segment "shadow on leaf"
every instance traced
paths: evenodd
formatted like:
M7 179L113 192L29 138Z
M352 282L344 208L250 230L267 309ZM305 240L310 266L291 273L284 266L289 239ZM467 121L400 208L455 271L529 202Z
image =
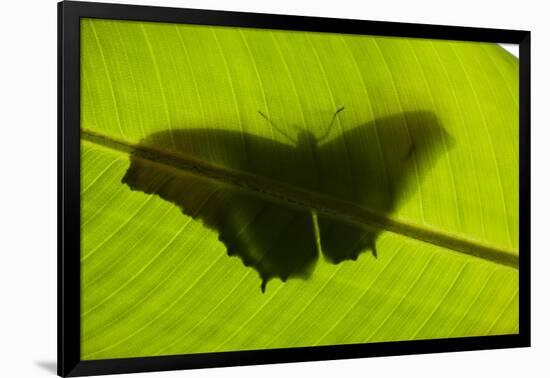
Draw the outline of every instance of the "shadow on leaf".
M307 131L299 131L294 144L287 144L250 134L213 128L168 130L150 135L141 142L131 157L131 163L122 181L133 190L156 195L178 206L184 214L200 220L208 227L217 232L229 255L240 257L245 265L255 269L261 277L262 292L271 278L287 279L293 277L308 278L321 252L329 262L336 264L346 260L355 260L361 252L369 250L376 256L376 238L381 231L321 214L315 217L310 210L266 198L260 194L157 162L138 153L144 148L152 147L222 166L228 169L271 179L283 184L332 197L388 215L410 196L444 150L452 148L453 140L441 126L433 113L424 111L401 113L383 118L353 128L323 142ZM266 119L266 127L274 126Z

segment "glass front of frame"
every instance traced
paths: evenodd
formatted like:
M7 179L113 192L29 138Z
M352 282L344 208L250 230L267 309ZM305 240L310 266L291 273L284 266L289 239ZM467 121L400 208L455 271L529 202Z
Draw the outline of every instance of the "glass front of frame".
M81 359L86 360L477 336L518 333L518 264L519 154L518 59L496 44L486 43L95 19L81 19Z

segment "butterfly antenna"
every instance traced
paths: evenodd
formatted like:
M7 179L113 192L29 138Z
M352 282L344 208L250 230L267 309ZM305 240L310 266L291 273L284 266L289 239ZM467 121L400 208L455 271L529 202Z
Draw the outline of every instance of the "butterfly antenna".
M319 138L318 137L318 141L321 141L329 136L330 132L338 114L342 111L344 110L344 106L343 106L338 109L337 109L333 115L330 123L325 134Z
M284 136L289 139L292 143L295 143L295 141L287 134L281 129L274 124L267 116L260 111L257 112L272 126L272 127L278 131Z

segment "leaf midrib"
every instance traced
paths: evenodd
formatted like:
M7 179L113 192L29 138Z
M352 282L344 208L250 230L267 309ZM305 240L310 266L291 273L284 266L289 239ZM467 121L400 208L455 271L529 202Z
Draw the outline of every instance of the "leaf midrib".
M308 191L264 177L223 167L180 153L164 151L151 146L136 145L129 142L89 130L81 130L81 139L150 161L178 171L184 170L240 188L268 198L275 201L316 211L334 217L388 231L464 254L513 268L518 270L518 255L512 251L495 247L424 226L422 227L402 221L363 207L319 193Z

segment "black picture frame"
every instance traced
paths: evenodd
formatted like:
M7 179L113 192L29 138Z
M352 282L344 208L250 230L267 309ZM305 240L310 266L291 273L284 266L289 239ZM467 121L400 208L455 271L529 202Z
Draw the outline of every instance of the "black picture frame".
M530 347L531 326L530 321L530 31L525 31L356 20L205 10L83 2L61 1L58 5L58 373L61 377L184 369L337 359L521 347ZM132 358L85 361L80 359L80 262L79 258L80 240L80 61L79 53L80 18L97 18L182 23L357 34L508 43L519 43L520 101L520 168L519 293L519 334L490 336L309 347Z

